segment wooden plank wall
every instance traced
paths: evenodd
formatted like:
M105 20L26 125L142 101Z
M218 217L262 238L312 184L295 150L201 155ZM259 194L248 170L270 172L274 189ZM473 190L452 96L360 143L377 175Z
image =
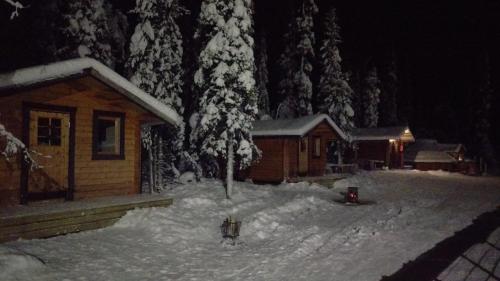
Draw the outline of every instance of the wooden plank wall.
M387 154L389 142L388 140L381 140L379 141L362 141L358 142L358 146L357 157L360 160L375 160L387 162Z
M254 138L254 142L257 146L262 152L262 157L259 162L253 165L249 168L248 177L255 181L268 182L281 182L284 176L283 169L283 164L284 154L283 148L284 138L278 138Z
M328 142L339 138L336 133L326 121L319 124L313 129L308 133L309 141L309 176L324 176L327 159L326 150ZM315 137L321 137L321 157L314 157L314 141Z
M75 181L75 198L84 198L100 196L130 194L139 192L140 176L140 118L148 114L143 110L115 91L91 76L87 76L78 79L62 82L51 85L31 89L5 96L0 96L0 121L12 132L21 139L22 131L22 102L24 101L72 107L77 107L76 116ZM92 160L92 122L93 110L113 111L126 113L125 122L125 160ZM5 164L0 163L0 198L9 198L8 202L15 204L19 203L19 178L20 174L18 165L13 169L7 169Z
M423 171L436 170L450 171L451 172L456 171L454 163L448 163L428 162L430 163L424 162L418 162L420 163L415 163L415 169Z
M47 214L38 214L7 218L0 218L0 243L15 240L21 238L25 239L44 238L71 233L101 228L112 225L130 210L138 208L161 207L167 207L172 204L172 199L159 199L135 203L122 204L118 205L90 208L84 208L77 210L63 211Z

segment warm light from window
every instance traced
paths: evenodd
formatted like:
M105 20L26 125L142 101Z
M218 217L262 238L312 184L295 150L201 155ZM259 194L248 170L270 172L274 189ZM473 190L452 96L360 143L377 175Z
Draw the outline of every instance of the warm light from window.
M409 129L405 129L404 133L407 134L411 133L410 132L410 130Z
M397 140L393 139L389 139L390 144L391 143L393 143Z

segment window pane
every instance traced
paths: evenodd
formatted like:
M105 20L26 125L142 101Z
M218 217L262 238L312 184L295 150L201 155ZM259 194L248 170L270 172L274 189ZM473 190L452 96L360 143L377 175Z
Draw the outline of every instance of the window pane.
M61 119L55 118L56 119L51 119L51 127L53 128L55 127L60 128L61 126Z
M60 137L61 135L61 128L59 127L52 127L50 131L50 135L53 137Z
M110 154L115 154L117 151L117 136L115 135L116 129L116 123L118 123L116 119L98 119L97 129L98 131L97 142L97 148L99 153Z
M48 137L49 135L49 127L40 127L39 125L38 130L37 134L38 136L39 137Z
M49 125L49 118L47 118L39 117L38 120L38 127L48 127Z

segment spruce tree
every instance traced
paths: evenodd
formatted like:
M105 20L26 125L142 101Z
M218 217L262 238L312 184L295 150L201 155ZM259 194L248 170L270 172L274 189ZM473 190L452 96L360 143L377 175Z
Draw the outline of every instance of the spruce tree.
M393 126L398 124L397 107L398 79L396 61L395 56L393 51L390 56L388 63L385 68L384 72L381 78L381 82L382 88L380 96L380 103L379 107L380 117L380 125L385 126Z
M259 117L261 118L265 116L270 114L269 96L267 87L269 82L268 73L268 68L267 61L268 63L267 48L267 41L265 35L266 34L262 32L256 45L257 54L256 59L256 85L258 96L258 101Z
M64 24L61 30L64 38L63 46L57 51L62 58L87 57L93 57L111 68L115 67L116 58L113 53L112 46L112 35L108 23L108 16L105 7L104 0L76 0L66 2L66 6L63 10L63 18Z
M257 100L254 76L254 65L251 10L251 0L203 0L199 19L200 29L204 31L206 36L199 58L199 68L195 75L195 83L202 95L199 104L199 117L193 132L193 143L199 144L200 153L219 159L226 159L226 197L231 198L233 183L233 167L242 168L248 167L251 163L257 150L250 136L251 127L257 113Z
M315 39L313 30L314 22L314 15L319 11L314 0L302 0L297 10L295 19L289 26L289 31L285 36L285 41L287 45L279 61L282 70L283 76L279 84L280 92L284 96L284 101L280 105L277 114L279 118L284 118L304 116L312 114L312 107L311 103L313 91L311 77L315 55L314 49Z
M378 127L378 122L379 116L378 109L380 98L379 99L380 91L379 87L380 85L380 80L379 80L376 67L372 67L367 74L366 78L364 80L363 90L362 95L364 115L363 116L364 123L364 127Z
M182 55L183 57L182 37L176 20L187 12L176 0L136 0L136 7L133 12L138 15L138 23L132 36L130 44L130 54L127 65L131 76L130 81L163 103L176 110L181 117L184 109L180 96L182 92L183 82ZM150 153L150 161L154 162L149 165L155 177L162 178L158 176L159 173L168 174L171 178L179 175L175 164L183 157L184 123L172 130L165 127L156 128L152 131L143 131L143 142ZM165 155L161 159L157 155ZM154 149L158 153L151 153Z
M324 39L321 45L320 52L320 77L318 93L318 108L319 112L328 114L344 132L349 133L354 126L354 112L352 106L352 99L353 91L349 85L347 77L342 71L341 64L342 60L340 54L338 46L341 42L340 29L336 22L336 13L333 7L327 14L325 20L325 29Z
M490 139L490 133L491 125L489 120L493 93L490 80L489 58L486 53L481 55L478 89L478 93L476 96L476 104L474 112L473 138L474 147L478 156L484 159L489 165L496 166L496 161L494 155L494 149Z

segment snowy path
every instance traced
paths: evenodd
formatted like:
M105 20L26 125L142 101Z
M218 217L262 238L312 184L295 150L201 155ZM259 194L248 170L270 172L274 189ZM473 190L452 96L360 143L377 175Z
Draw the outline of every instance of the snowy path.
M495 178L469 177L458 175L409 171L368 172L336 183L333 189L302 183L277 186L257 186L241 182L232 201L223 200L224 194L220 182L214 181L179 187L166 193L175 199L171 208L132 211L114 226L104 229L42 240L12 242L0 247L0 280L31 280L36 273L36 280L361 280L380 280L383 275L389 275L401 267L404 262L413 259L456 231L468 225L478 215L500 205L500 180ZM226 215L235 215L243 221L240 243L234 247L221 243L219 226ZM348 185L359 185L361 199L373 200L378 204L359 206L346 206L333 202ZM20 257L16 267L24 269L16 272L13 264L5 261L8 256ZM46 263L21 255L18 250L39 258Z

